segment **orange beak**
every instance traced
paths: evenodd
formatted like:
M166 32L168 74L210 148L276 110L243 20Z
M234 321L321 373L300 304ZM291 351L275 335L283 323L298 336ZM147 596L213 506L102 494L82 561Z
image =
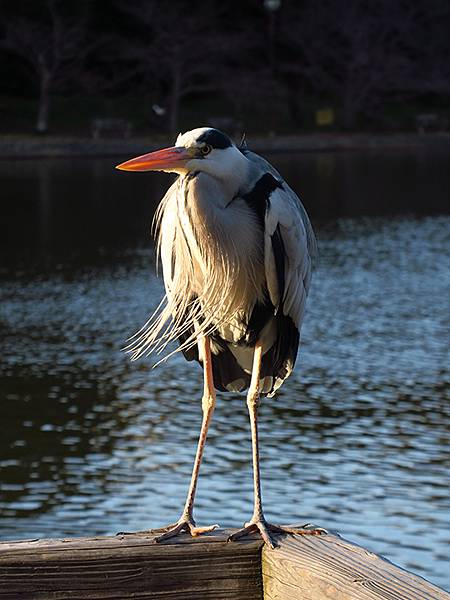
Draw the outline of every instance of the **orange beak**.
M193 157L185 147L178 147L176 146L145 154L127 161L116 166L116 169L130 171L175 171L181 167L185 167L186 163Z

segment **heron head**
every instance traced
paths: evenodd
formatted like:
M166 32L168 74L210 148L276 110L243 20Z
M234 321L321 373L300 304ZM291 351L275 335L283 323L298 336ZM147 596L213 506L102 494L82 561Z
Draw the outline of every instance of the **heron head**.
M157 171L174 172L181 175L196 171L205 172L220 179L239 176L248 161L226 134L214 128L204 127L191 130L178 136L175 146L146 154L120 164L116 168L121 170L136 171Z

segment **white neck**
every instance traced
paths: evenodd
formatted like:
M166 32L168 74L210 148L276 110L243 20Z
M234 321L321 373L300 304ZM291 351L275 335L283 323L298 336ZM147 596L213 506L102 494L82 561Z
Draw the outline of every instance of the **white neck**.
M220 194L226 199L231 200L246 183L248 179L249 169L251 168L251 164L243 154L234 145L228 148L219 150L213 150L210 155L203 159L193 159L188 164L189 170L193 172L197 170L210 176L217 181Z

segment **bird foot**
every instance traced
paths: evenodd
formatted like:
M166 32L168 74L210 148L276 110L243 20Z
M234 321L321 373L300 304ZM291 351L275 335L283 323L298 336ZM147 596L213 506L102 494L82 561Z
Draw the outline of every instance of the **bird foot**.
M271 534L282 534L317 535L328 534L327 530L310 524L306 524L301 527L280 526L268 523L263 517L258 519L253 519L242 528L235 533L228 537L228 541L235 541L235 540L255 532L259 532L264 542L273 550L278 544Z
M177 523L167 526L167 531L155 538L154 541L158 543L176 536L184 531L189 533L192 537L196 537L200 535L211 531L219 527L218 523L210 526L197 527L193 518L189 516L183 516Z
M246 523L244 527L228 537L228 541L234 541L249 534L259 532L265 543L271 548L275 548L276 543L271 536L269 532L272 526L263 519L259 519Z

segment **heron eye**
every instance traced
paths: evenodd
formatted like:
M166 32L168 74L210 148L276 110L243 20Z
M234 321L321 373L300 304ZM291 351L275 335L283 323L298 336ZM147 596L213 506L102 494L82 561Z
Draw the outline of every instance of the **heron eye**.
M212 148L211 146L206 144L200 148L200 153L204 156L205 156L211 152Z

